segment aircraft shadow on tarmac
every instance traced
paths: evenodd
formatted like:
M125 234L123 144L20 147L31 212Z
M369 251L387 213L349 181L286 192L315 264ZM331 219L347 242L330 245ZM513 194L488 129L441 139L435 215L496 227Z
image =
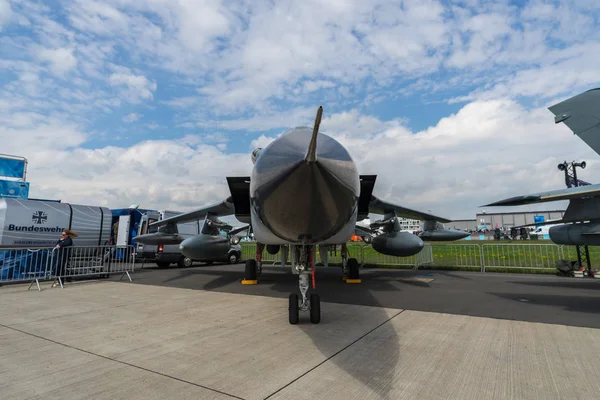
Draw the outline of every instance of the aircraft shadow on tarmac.
M590 313L600 313L600 297L580 296L572 296L545 294L538 294L527 292L529 293L487 293L504 299L511 300L521 303L525 303L533 305L540 305L561 308L567 311L573 312Z
M142 283L154 284L192 289L211 290L232 293L268 296L282 298L287 298L290 293L299 291L297 280L293 278L289 267L263 266L263 271L259 278L259 285L253 286L241 285L243 271L240 265L234 266L197 266L185 268L155 269L155 273L141 275L135 281ZM402 292L402 285L407 285L428 288L431 279L416 271L401 271L405 274L399 274L395 271L375 271L363 270L363 284L357 285L345 284L342 280L341 267L332 266L327 268L316 269L316 291L320 294L322 301L346 304L351 304L381 307L383 306L378 300L374 298L371 292ZM142 272L151 272L150 268Z
M508 283L527 285L534 286L548 287L561 288L570 288L580 290L600 290L600 279L599 282L590 282L590 278L584 280L583 278L564 278L554 281L513 281Z
M316 291L321 297L323 314L319 325L309 323L308 313L300 313L300 323L296 326L309 337L320 352L338 367L382 398L390 398L391 383L394 379L395 369L399 362L400 356L398 335L389 319L396 314L387 312L370 291L402 291L398 287L386 281L372 278L387 276L386 273L370 275L365 279L369 285L356 285L343 283L341 267L330 267L316 270ZM283 299L293 292L299 292L297 280L293 277L289 267L265 266L259 278L259 285L240 285L243 274L239 267L228 269L228 266L196 266L185 268L173 268L169 271L159 270L160 277L144 279L145 272L133 281L144 284L157 284L191 289L208 290L241 294L258 295L282 298L281 307L287 310L287 301ZM338 331L341 336L346 333L339 330L344 324L344 319L351 317L346 313L337 313L325 304L332 303L358 304L374 306L369 312L369 321L379 321L380 325L372 325L374 329L354 338L343 347L336 344L332 332ZM363 339L371 332L384 339L369 353L373 355L368 362L358 363L352 360L353 355L352 350L342 351L349 346L365 345L370 348L375 345ZM381 368L381 363L372 357L385 358L385 368ZM408 283L427 287L428 283L415 281ZM287 318L280 322L288 324Z

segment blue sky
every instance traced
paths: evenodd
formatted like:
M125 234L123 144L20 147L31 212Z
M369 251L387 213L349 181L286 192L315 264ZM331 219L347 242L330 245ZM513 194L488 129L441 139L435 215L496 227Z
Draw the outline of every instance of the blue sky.
M325 107L322 129L347 145L363 173L378 173L377 194L389 200L456 218L469 218L485 203L525 192L561 188L562 177L552 168L564 158L587 158L589 167L582 179L595 181L593 166L598 156L563 126L555 126L547 106L600 84L600 5L591 0L467 1L328 1L194 1L140 0L18 1L0 1L0 138L9 153L28 157L32 196L119 208L134 203L150 208L189 209L227 196L225 175L251 173L250 152L292 126L311 124L319 104Z

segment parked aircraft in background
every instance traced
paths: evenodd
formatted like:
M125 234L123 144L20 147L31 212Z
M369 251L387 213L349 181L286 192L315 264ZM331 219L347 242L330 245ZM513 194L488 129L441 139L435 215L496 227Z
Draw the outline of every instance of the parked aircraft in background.
M248 225L257 243L256 259L247 260L245 268L245 282L255 283L261 268L261 259L264 248L273 255L281 250L283 267L290 260L293 273L299 277L301 301L295 292L289 295L289 323L296 324L299 320L299 311L309 311L312 324L321 321L319 294L312 293L307 297L309 286L315 287L315 265L318 247L322 262L327 267L328 246L342 245L343 270L349 280L359 279L359 265L355 258L347 258L346 244L354 234L361 236L371 233L371 229L358 227L356 222L368 218L369 213L383 214L383 220L377 223L385 232L372 238L373 248L384 255L409 256L420 252L424 245L422 238L407 232L400 232L398 217L424 220L428 239L456 240L466 237L466 232L446 229L438 222L451 222L446 219L383 201L372 194L377 175L359 175L356 165L347 150L334 138L318 132L323 110L319 107L313 130L307 127L297 127L286 132L263 149L256 148L251 155L254 166L250 177L227 177L231 196L219 203L154 223L160 227L158 233L136 237L138 243L155 242L176 234L175 223L205 219L205 226L201 235L181 241L180 246L181 253L193 259L201 259L211 252L211 247L226 239L221 236L211 235L211 230L220 225L219 216L235 215L238 220Z
M553 224L548 233L551 241L557 244L572 245L585 245L600 246L600 184L591 184L584 182L583 186L574 187L514 197L498 201L484 206L514 206L564 200L569 200L569 204L562 219L547 221L538 225L546 225ZM564 123L569 128L596 152L600 155L600 87L581 93L548 108L555 116L555 123Z

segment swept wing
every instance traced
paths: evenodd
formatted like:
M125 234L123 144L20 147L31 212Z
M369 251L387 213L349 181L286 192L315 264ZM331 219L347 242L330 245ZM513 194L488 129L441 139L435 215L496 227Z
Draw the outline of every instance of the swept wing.
M170 224L176 224L200 220L205 218L208 216L214 216L216 217L233 215L235 213L235 209L231 197L221 202L189 212L155 222L150 226L164 226Z
M231 196L224 201L202 208L153 223L152 226L164 226L171 223L182 223L194 221L206 218L207 215L216 217L234 215L239 219L242 220L249 216L250 201L249 200L249 189L250 177L228 177L227 179L231 194ZM431 221L435 220L439 222L446 223L452 221L447 219L384 201L371 194L376 180L376 175L360 175L361 191L359 201L359 220L367 218L369 213L383 214L384 215L392 213L399 217Z
M541 222L535 222L533 223L520 225L512 227L513 228L530 227L537 226L554 225L563 224L569 222L573 222L571 221L565 221L565 219L561 218L559 219L549 220Z
M406 218L420 220L428 220L433 221L433 220L444 223L452 222L451 220L430 214L408 208L381 200L375 196L372 196L369 206L369 212L384 215L391 213L395 213L396 216Z
M549 107L549 109L555 116L555 123L563 123L577 135L589 146L597 153L600 154L600 88L595 88L587 91Z
M593 184L595 185L590 185L537 193L513 197L502 200L482 206L482 207L495 206L514 206L547 202L553 201L568 200L581 199L600 196L600 184Z

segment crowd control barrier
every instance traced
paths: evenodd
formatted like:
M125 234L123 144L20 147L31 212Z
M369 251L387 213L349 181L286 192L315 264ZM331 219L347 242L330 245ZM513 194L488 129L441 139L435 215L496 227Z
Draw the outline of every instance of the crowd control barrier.
M39 291L40 289L39 281L53 280L63 288L65 280L86 277L107 277L112 274L122 273L121 280L125 275L132 282L130 272L134 272L135 264L135 251L134 246L75 246L62 249L48 248L35 249L13 248L0 249L0 284L12 282L30 282L29 289L35 282Z
M478 271L482 272L491 271L514 271L518 270L548 272L556 270L557 261L566 260L577 260L574 246L561 246L549 243L524 244L520 243L504 243L470 244L455 243L449 244L425 243L423 250L416 255L408 257L399 257L384 255L374 250L370 245L362 244L348 244L349 257L357 258L361 266L378 267L407 267L415 269L426 266L430 268L447 267ZM275 265L280 264L280 253L273 255L269 254L265 251L262 258L263 265ZM250 259L255 257L256 247L254 243L243 244L242 259ZM334 265L341 263L340 245L333 250L329 252L329 263ZM592 254L593 258L599 254Z

